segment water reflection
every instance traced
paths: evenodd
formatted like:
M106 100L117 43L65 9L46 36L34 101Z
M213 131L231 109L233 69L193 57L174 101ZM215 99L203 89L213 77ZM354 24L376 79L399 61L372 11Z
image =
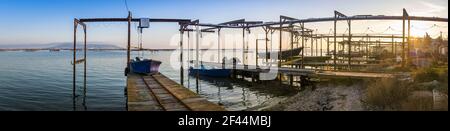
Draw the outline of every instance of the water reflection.
M87 95L87 87L85 86L83 86L82 95L78 95L75 90L75 94L72 95L73 107L73 111L77 111L79 103L78 102L80 98L81 100L81 109L82 107L83 111L87 111L87 101L86 103Z
M290 96L298 92L297 88L292 88L285 86L280 86L277 82L273 82L269 81L261 83L251 83L250 81L234 79L226 78L216 78L204 76L199 77L199 81L198 88L191 88L197 86L195 82L191 82L196 80L196 77L192 76L189 76L187 81L188 85L187 87L192 90L205 97L209 100L223 106L229 110L243 110L257 106L262 104L274 98L280 98ZM200 88L203 86L209 88Z

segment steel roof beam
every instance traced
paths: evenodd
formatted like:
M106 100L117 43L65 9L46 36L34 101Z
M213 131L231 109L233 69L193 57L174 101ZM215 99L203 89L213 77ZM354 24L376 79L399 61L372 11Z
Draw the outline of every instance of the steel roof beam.
M112 22L128 22L128 18L82 18L84 19L79 19L80 22ZM189 19L162 19L156 18L158 19L149 19L150 22L172 22L185 23L189 23L192 21ZM140 18L134 18L130 20L133 22L139 22L140 20Z

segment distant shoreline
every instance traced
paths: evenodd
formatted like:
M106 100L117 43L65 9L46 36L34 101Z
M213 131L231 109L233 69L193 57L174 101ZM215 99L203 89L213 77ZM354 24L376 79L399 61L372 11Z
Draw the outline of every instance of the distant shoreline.
M52 51L59 51L66 50L73 51L74 49L50 49L46 48L42 49L31 48L27 49L23 48L18 48L20 49L0 49L0 51L47 51L45 50ZM87 50L94 51L126 51L126 49L89 49ZM176 49L174 49L142 49L145 51L172 51ZM132 51L138 51L140 50L132 49ZM77 50L84 50L82 49L75 49Z
M6 48L4 49L0 48L0 52L3 51L23 51L27 52L42 51L73 51L73 49L63 49L45 48L40 49L38 48ZM133 51L174 51L179 49L141 49L143 50L135 49L130 49ZM90 51L126 51L126 49L87 49ZM216 49L199 49L202 50L218 50ZM79 51L84 50L82 49L76 49ZM224 49L227 50L233 50L231 49ZM191 50L196 50L194 49L190 49ZM184 50L188 50L188 49L184 49Z
M23 51L27 52L42 51L73 51L73 49L63 49L45 48L40 49L38 48L6 48L4 49L0 48L0 52L3 51ZM143 50L135 49L131 49L131 51L174 51L179 49L141 49ZM87 49L90 51L126 51L126 49ZM218 50L216 49L198 49L203 51L206 50ZM77 51L80 51L84 49L82 49L77 49ZM232 49L224 49L227 50L234 50ZM190 50L188 49L183 49L186 50ZM189 49L192 50L196 50L194 49ZM241 49L237 49L235 50L239 50Z

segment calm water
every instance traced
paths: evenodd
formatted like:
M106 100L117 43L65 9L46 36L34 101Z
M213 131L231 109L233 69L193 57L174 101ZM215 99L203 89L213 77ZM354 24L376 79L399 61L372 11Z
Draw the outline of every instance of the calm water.
M72 52L68 51L53 52L43 51L36 52L0 52L0 110L74 110L72 92ZM126 97L124 93L126 77L123 74L126 53L123 51L88 51L88 71L86 97L83 97L82 76L83 65L81 63L78 69L78 81L77 94L81 95L75 99L76 103L75 106L76 110L126 110ZM185 84L188 88L206 98L210 101L224 105L229 110L242 110L256 106L275 98L280 98L285 97L287 91L280 89L266 88L263 86L251 87L248 83L242 82L236 82L226 79L217 79L205 78L200 80L199 89L195 88L195 78L188 78L186 77ZM174 53L170 51L161 51L157 52L144 52L145 56L154 59L164 61L159 72L178 82L180 81L179 71L177 66L172 67L170 63L170 58ZM136 52L131 56L137 56ZM177 63L176 59L171 63Z

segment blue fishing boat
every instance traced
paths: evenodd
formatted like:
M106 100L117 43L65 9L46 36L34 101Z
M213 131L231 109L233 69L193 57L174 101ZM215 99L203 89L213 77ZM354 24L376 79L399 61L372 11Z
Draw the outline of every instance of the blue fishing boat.
M231 74L231 70L229 69L207 69L202 65L200 69L196 69L192 67L189 68L189 75L191 75L196 76L197 72L198 72L200 76L217 77L229 77Z
M134 73L143 74L158 73L159 71L159 67L162 62L160 61L149 59L142 59L138 57L130 62L131 71Z

